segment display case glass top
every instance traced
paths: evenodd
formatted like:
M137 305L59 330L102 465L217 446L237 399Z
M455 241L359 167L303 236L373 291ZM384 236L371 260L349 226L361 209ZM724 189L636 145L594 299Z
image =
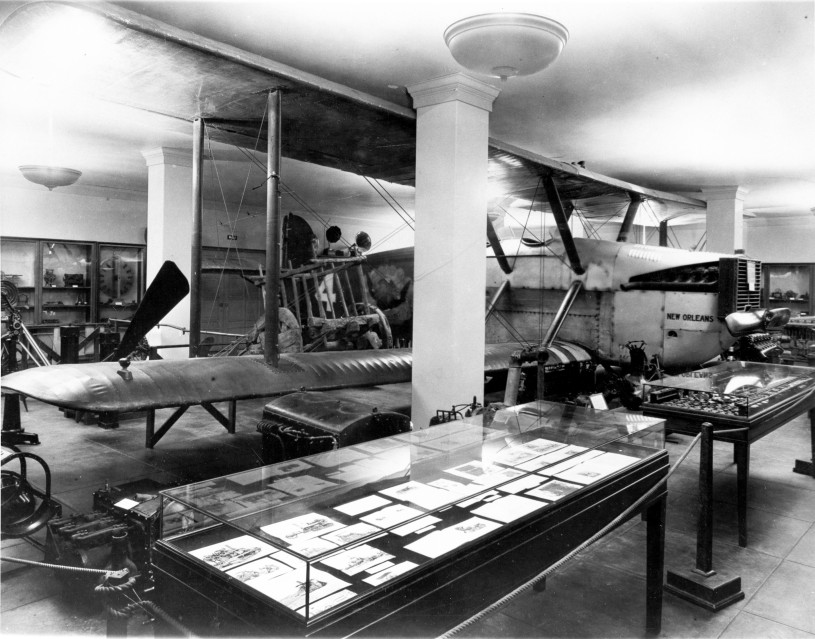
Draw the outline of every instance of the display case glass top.
M696 415L747 421L753 420L784 407L790 402L815 391L815 369L793 366L747 362L733 361L677 376L672 376L649 382L645 389L645 410L659 409L661 414L666 411L684 415Z
M664 419L537 402L496 412L490 427L483 427L481 416L300 458L162 492L162 553L169 549L182 561L259 598L304 627L332 618L387 589L392 589L479 544L487 544L563 502L661 452L664 433Z

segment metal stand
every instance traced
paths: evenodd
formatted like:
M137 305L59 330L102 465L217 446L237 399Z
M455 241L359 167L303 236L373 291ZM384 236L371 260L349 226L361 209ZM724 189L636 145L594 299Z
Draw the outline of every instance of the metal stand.
M700 501L699 520L697 531L697 551L695 568L680 572L668 570L665 590L691 602L712 611L717 611L744 598L740 577L724 577L713 570L712 552L713 538L713 425L707 422L700 427L702 432L700 458L699 497Z
M21 425L20 412L20 395L16 393L3 393L2 445L38 445L40 442L37 434L25 432ZM18 341L16 336L11 336L6 342L9 359L9 373L17 370L17 353Z
M809 411L811 438L811 456L809 461L803 460L795 460L795 465L793 469L793 472L810 476L815 478L815 407Z

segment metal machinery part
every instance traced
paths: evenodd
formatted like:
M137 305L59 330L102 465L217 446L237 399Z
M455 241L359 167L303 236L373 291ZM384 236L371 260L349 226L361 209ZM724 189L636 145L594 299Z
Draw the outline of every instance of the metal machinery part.
M411 431L410 417L396 412L380 411L375 407L331 393L319 392L297 392L275 399L264 407L263 418L258 424L257 429L263 435L262 456L264 464L275 463L302 456L322 452L379 438Z
M158 535L159 490L168 487L149 479L143 479L97 490L93 495L94 512L56 518L49 522L45 550L45 560L50 563L81 568L103 568L110 557L114 538L126 534L128 538L129 553L141 576L140 590L149 589L152 584L151 553L152 544ZM57 571L58 578L74 592L92 595L96 578L81 573Z
M61 505L51 498L51 475L49 467L43 459L31 453L22 452L11 446L3 446L0 450L2 454L2 467L15 460L19 461L19 472L6 469L2 469L2 521L0 528L3 539L28 537L42 528L53 516L61 514ZM45 489L41 490L33 486L28 479L27 459L37 462L41 467L44 474Z

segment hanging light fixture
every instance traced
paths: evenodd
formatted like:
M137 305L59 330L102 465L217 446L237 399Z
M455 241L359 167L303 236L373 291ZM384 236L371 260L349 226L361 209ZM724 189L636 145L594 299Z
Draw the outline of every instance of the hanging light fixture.
M50 191L59 186L68 186L74 184L82 174L80 171L68 168L42 165L24 165L17 167L26 179L33 183L47 187Z
M500 78L504 81L510 77L534 74L546 68L556 60L568 40L569 33L565 26L551 19L532 14L520 13L492 13L469 17L453 23L444 31L444 40L455 60L470 71Z

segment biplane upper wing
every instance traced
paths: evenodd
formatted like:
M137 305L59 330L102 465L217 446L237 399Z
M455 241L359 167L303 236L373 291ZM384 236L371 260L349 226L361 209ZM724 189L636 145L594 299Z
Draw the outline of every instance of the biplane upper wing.
M280 89L283 97L283 156L381 179L410 184L415 178L415 114L412 109L376 98L304 72L105 3L45 2L21 5L0 26L0 70L12 76L187 122L204 117L211 138L249 149L266 150L262 124L268 90ZM233 358L135 363L131 366L132 379L126 379L117 363L67 365L22 371L3 378L3 387L64 407L96 412L123 411L273 395L305 388L320 389L399 382L410 380L410 354L402 351L379 351L284 355L278 371L250 358ZM639 187L490 139L489 179L505 193L525 194L536 188L541 177L552 177L563 200L585 200L599 197L629 199L632 193L690 208L704 208L704 202ZM485 371L505 369L516 345L488 346ZM41 53L58 28L61 64L53 65L53 56ZM69 26L88 19L96 22L93 39Z
M409 108L363 93L291 67L105 3L38 2L21 6L0 25L0 69L11 75L188 122L204 117L211 138L247 149L266 151L262 122L266 106L266 92L273 88L282 90L282 155L294 159L395 182L412 183L415 177L415 112ZM601 197L625 203L632 194L686 208L705 208L702 201L633 185L571 164L558 162L491 138L489 179L503 192L526 197L543 174L553 176L563 201L578 201ZM73 25L79 20L96 21L92 43L79 31L60 27L60 57L78 62L54 66L52 56L41 56L49 25Z

